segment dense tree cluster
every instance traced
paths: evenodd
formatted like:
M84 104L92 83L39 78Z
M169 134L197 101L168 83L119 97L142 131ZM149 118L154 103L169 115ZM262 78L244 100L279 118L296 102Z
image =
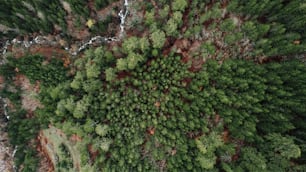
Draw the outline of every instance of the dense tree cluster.
M55 31L59 31L68 38L70 38L72 32L67 29L72 27L70 23L72 22L74 29L84 29L86 24L85 24L88 19L93 18L97 18L97 23L90 31L96 34L102 34L108 31L108 24L113 22L118 23L119 18L114 18L114 16L110 15L103 17L103 19L98 18L96 13L103 8L117 1L111 0L95 0L92 7L89 6L89 1L79 0L67 0L63 1L59 0L47 0L41 1L31 0L21 1L13 0L11 1L3 1L0 6L0 24L8 28L8 30L0 33L0 37L11 38L17 35L24 35L28 33L39 32L46 34L51 33Z
M245 23L246 32L255 43L255 46L258 51L262 52L269 56L285 55L302 53L306 51L306 35L305 37L306 11L305 2L302 0L287 1L285 0L268 0L262 1L254 0L246 2L231 0L229 6L229 10L240 13L246 16L249 21Z
M17 1L4 1L0 6L1 16L1 24L9 27L15 29L19 29L21 33L35 32L42 31L47 33L51 32L53 28L53 24L58 24L62 29L66 29L66 25L65 18L66 13L59 1L46 0L48 1L25 1L21 2Z
M133 32L128 30L125 38L120 42L86 50L82 57L77 57L67 70L59 59L53 58L46 61L42 56L27 56L19 59L9 58L7 63L1 67L0 74L4 76L8 83L13 81L17 72L25 75L33 82L40 80L42 85L38 97L43 106L35 111L30 119L25 111L10 112L12 116L9 127L9 133L12 138L12 144L28 148L25 144L34 138L39 129L45 129L50 124L63 131L68 137L75 136L79 137L80 164L82 171L236 171L306 171L306 165L306 115L306 64L293 58L305 53L305 4L300 0L289 1L281 0L274 1L270 0L241 2L236 0L226 1L213 1L162 0L151 3L142 1L132 7L145 10L141 19ZM62 170L72 169L71 153L65 145L61 145L59 151L63 155L57 165ZM17 153L18 162L27 166L29 171L34 170L33 150ZM2 93L20 107L20 90L7 84ZM85 1L66 1L74 5L72 11L81 16L89 16L91 11L81 7L86 5ZM287 59L263 64L264 60L276 56L283 56ZM114 1L95 1L96 8L104 7ZM28 1L37 7L45 3L41 1ZM56 5L57 1L52 1L50 9L54 10ZM51 14L50 23L59 23L60 18L55 22ZM30 7L23 13L29 15ZM10 4L6 0L2 8ZM38 128L30 128L33 124ZM55 14L61 14L61 9Z
M305 97L305 65L295 61L260 65L240 60L226 60L221 64L209 59L201 70L195 73L188 70L190 64L183 64L179 56L172 55L164 57L160 56L151 61L145 68L139 65L124 77L107 81L100 73L107 66L104 58L107 50L101 48L94 51L88 51L85 57L74 62L79 71L70 83L62 83L58 86L49 88L47 92L41 95L46 98L50 96L52 103L44 104L52 109L49 118L44 109L40 113L43 121L51 121L56 126L60 127L68 134L76 134L81 137L91 137L89 144L102 143L96 149L106 153L95 162L98 169L105 170L109 169L142 170L157 170L161 168L171 170L193 170L197 171L206 169L241 170L267 170L300 168L291 165L292 158L299 158L301 154L301 146L305 146L305 141L297 142L305 139L297 134L299 130L303 131L303 126L297 124L296 118L305 118L303 104ZM89 67L88 62L99 64L100 69L88 74ZM79 80L79 86L75 87L73 83ZM103 156L107 156L108 152L112 155L107 158ZM106 137L99 141L99 136ZM87 82L95 83L87 86ZM291 85L296 85L294 90Z
M45 59L44 57L37 55L30 55L24 57L20 59L16 59L12 57L8 58L8 62L4 65L2 65L0 71L0 75L5 76L6 83L0 93L3 96L9 98L14 109L9 109L8 113L11 119L7 128L10 139L11 144L17 146L18 148L15 156L16 160L16 166L24 165L23 171L34 171L37 167L38 163L37 154L36 150L35 145L29 145L29 142L34 139L37 135L39 130L42 123L34 117L29 118L30 113L23 109L21 102L22 97L21 95L23 94L20 86L14 86L14 82L16 74L23 74L27 76L33 84L37 81L40 81L42 87L48 87L52 85L56 85L63 82L67 79L66 70L63 65L62 61L55 59L51 59L48 64L42 65L42 64Z

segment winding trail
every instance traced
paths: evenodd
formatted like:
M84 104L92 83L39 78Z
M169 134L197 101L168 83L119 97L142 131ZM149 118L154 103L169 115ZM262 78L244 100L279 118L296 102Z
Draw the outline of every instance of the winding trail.
M65 49L70 55L75 56L93 44L97 45L101 45L103 43L108 43L122 40L124 36L126 19L129 12L129 0L124 0L123 8L122 8L118 14L120 18L120 29L119 36L117 37L111 37L95 36L90 39L86 42L82 44L78 47L76 51L73 51L71 47L65 47ZM6 63L6 61L5 57L8 51L8 47L11 46L16 45L21 46L27 49L28 49L32 46L37 45L45 45L54 46L59 45L59 42L55 41L49 41L48 37L46 36L41 35L36 37L33 40L29 41L20 41L17 39L7 40L0 48L0 66ZM4 98L0 96L0 105L2 105L1 109L7 121L11 119L8 113L7 108L8 105ZM18 148L17 146L16 146L9 156L13 158ZM16 171L16 167L12 164L14 171ZM0 171L7 171L4 169L0 168ZM2 164L0 164L0 167L2 167Z
M77 144L72 144L71 142L64 133L60 130L52 126L48 127L50 128L41 131L39 135L41 143L41 145L45 145L43 147L43 151L47 154L52 163L54 167L54 169L57 169L56 165L58 164L58 160L59 161L64 157L60 157L62 156L62 152L60 148L62 144L66 146L67 146L68 150L69 151L72 158L73 164L73 171L80 171L81 167L81 156L79 150L80 149ZM57 171L59 170L54 170Z
M119 37L111 37L95 36L90 39L90 40L82 44L77 50L78 51L71 51L71 48L65 47L65 50L70 54L74 56L78 55L79 53L91 45L95 43L95 44L110 43L108 42L120 41L123 37L125 30L125 28L126 18L129 12L129 2L128 0L124 0L124 4L123 7L118 14L120 18L121 22L120 23L120 28ZM4 46L0 48L0 57L1 55L0 61L0 65L2 65L6 62L4 57L6 54L8 50L8 46L13 45L17 45L22 46L26 48L29 48L34 45L50 45L50 46L59 44L55 41L49 41L47 37L48 36L37 36L31 41L20 41L15 38L12 40L7 40L4 45ZM0 101L3 101L4 105L4 113L7 119L11 118L10 117L7 112L6 110L7 104L4 99L0 96Z

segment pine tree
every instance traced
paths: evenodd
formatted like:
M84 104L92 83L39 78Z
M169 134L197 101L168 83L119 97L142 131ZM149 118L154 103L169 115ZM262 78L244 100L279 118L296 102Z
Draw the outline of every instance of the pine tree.
M119 58L121 59L117 59L116 68L120 71L127 70L128 66L128 62L127 59Z
M86 66L86 75L88 79L97 78L99 77L101 68L95 63L94 63L90 60L86 63L85 68Z
M144 53L149 50L150 44L147 37L143 37L139 39L139 44L140 50Z
M152 46L155 48L159 49L162 48L166 40L165 34L164 32L160 30L158 30L154 31L151 35L150 38L152 42Z
M246 148L242 148L241 152L241 156L237 164L238 165L233 168L233 171L244 171L244 170L257 172L266 171L267 171L267 161L263 155L262 154L262 153L257 151L256 148L248 147L244 147Z
M122 45L123 49L126 53L134 52L139 46L138 41L136 37L130 37L124 41Z
M166 26L165 24L165 29L164 29L167 35L170 36L174 36L176 35L178 26L176 22L173 18L172 18L168 20Z
M106 136L106 134L107 134L109 130L109 126L105 125L98 124L95 129L95 131L98 135L102 137Z
M105 70L105 73L106 81L110 81L109 82L114 80L116 77L115 69L111 68L109 68Z
M172 10L177 11L184 11L188 4L186 0L174 0L172 3Z

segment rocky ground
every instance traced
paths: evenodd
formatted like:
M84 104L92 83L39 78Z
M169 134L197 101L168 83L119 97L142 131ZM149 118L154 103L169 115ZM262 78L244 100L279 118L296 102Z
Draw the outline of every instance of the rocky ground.
M69 4L64 1L61 1L65 9L69 15L67 16L68 30L68 34L72 36L74 41L70 42L66 40L59 35L50 35L40 36L35 33L18 37L14 41L10 41L9 45L5 46L6 40L0 40L0 60L8 55L12 55L17 58L23 57L26 54L40 54L48 58L57 57L62 59L66 68L70 63L70 55L78 51L82 47L94 46L99 45L104 42L112 42L112 39L117 39L122 31L118 22L116 27L110 28L118 30L115 37L104 37L102 36L90 38L89 28L84 25L80 28L76 28L74 24L75 19L71 11ZM7 120L4 114L3 103L0 96L0 172L14 172L13 156L14 148L9 143L8 135L6 130ZM33 99L33 95L36 95L39 88L39 82L32 86L28 80L24 75L18 74L15 79L14 83L22 88L23 92L22 97L22 107L32 113L36 108L41 106L39 102L35 99ZM122 8L122 0L108 5L110 6L97 12L97 15L92 16L94 21L99 21L104 18L104 16L110 15L117 16L118 12L113 10L114 7ZM38 172L45 172L54 171L52 164L40 148L39 146L38 150L40 159L41 160L38 165ZM0 24L0 32L4 32L12 29ZM0 89L2 88L4 81L0 75ZM93 1L91 1L90 8L94 9L93 5ZM127 0L124 0L125 4L129 4ZM37 38L37 43L33 40ZM5 52L3 51L6 46ZM125 17L123 23L124 25ZM86 21L83 21L84 24Z
M8 136L6 130L6 122L7 122L3 112L3 105L1 101L0 106L0 171L3 172L10 172L14 171L13 168L13 149L10 145L8 140Z

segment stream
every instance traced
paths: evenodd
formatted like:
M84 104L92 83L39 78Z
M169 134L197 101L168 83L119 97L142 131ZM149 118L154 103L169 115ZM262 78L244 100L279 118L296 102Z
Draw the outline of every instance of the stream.
M65 50L70 54L74 56L75 56L82 51L94 43L98 44L107 43L115 41L120 41L123 37L125 30L125 28L126 18L129 12L129 2L128 0L124 0L123 8L119 11L118 15L120 18L120 29L119 36L117 37L111 37L95 36L88 40L87 42L83 43L78 47L76 51L72 51L70 47L65 47ZM48 36L38 36L33 39L34 40L28 41L20 41L15 38L16 39L8 40L6 41L3 46L0 50L0 54L4 56L7 52L8 46L13 45L18 45L27 48L31 47L33 45L56 45L59 43L55 41L49 41L47 37ZM0 65L4 63L2 58L0 61Z
M124 0L124 4L123 7L118 14L120 18L120 28L119 37L111 37L95 36L90 39L86 42L81 45L77 50L78 51L71 51L71 48L65 46L65 50L70 54L74 56L78 55L81 52L87 48L94 43L97 44L107 43L115 41L120 41L123 37L125 30L125 28L126 18L129 12L129 2L128 0ZM45 36L37 36L31 41L20 41L15 38L11 40L7 40L4 45L0 50L0 54L2 57L0 60L0 65L4 64L5 62L5 57L4 57L7 52L8 46L13 45L17 45L22 46L26 48L29 48L34 45L54 45L59 44L55 41L48 41L47 37ZM9 119L9 117L6 110L5 110L7 105L4 100L0 95L0 100L4 102L5 109L4 113L7 119Z
M120 41L124 36L126 19L129 12L129 0L124 0L123 8L119 11L118 15L120 18L120 29L119 36L117 37L111 37L95 36L91 38L86 42L81 44L77 49L76 51L73 51L71 47L65 47L65 49L70 55L75 56L93 44L97 45L101 45L103 43L107 43L115 41ZM19 41L19 40L15 38L11 40L7 40L2 46L0 49L0 66L6 63L5 56L8 50L8 47L12 45L17 45L22 46L26 48L29 48L34 45L50 45L50 46L59 44L55 41L49 41L46 36L38 36L33 39L34 40L28 41ZM7 110L7 105L8 107L6 100L0 94L0 99L1 103L0 104L2 112L4 115L6 122L10 119L10 117ZM18 147L16 146L9 156L14 157ZM0 168L6 171L5 166L1 161ZM16 167L13 164L14 171L17 171Z

